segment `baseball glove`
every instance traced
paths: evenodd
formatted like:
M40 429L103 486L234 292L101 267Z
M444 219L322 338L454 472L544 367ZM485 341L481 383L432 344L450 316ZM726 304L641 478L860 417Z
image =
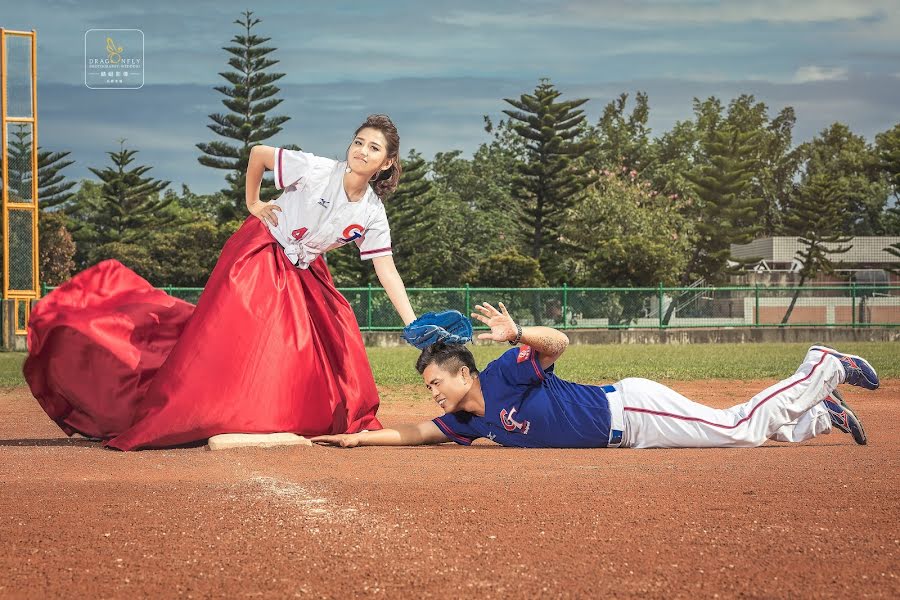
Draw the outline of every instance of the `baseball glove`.
M473 332L472 325L469 319L456 310L449 310L436 313L430 312L424 314L404 328L402 337L413 346L423 349L437 342L464 344L471 341Z

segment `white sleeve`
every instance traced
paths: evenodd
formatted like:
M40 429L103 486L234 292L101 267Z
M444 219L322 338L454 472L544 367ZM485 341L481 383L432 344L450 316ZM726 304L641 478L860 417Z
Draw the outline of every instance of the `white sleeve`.
M392 255L390 229L383 205L381 205L373 221L365 231L363 237L357 240L361 259L366 260L378 257Z
M283 189L296 183L311 173L317 166L332 166L336 161L300 151L288 150L278 147L275 152L274 165L274 181L276 189Z

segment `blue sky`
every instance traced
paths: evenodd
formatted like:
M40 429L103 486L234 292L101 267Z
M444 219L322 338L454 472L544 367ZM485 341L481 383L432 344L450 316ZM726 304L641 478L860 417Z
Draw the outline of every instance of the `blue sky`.
M382 0L378 2L276 2L257 0L252 9L262 22L255 30L277 48L282 103L274 112L292 117L271 144L294 143L323 156L341 155L355 126L370 112L390 113L401 132L403 152L413 147L428 156L457 148L468 154L486 140L481 115L499 118L506 98L532 90L540 77L548 77L568 98L587 97L587 116L594 123L607 102L622 92L648 91L651 109L650 124L656 134L691 116L691 99L715 95L726 100L747 92L768 104L772 115L788 104L797 110L796 142L807 140L836 120L847 122L854 131L870 139L900 121L900 4L894 0L635 1L577 0L458 1L447 3ZM207 114L224 110L214 86L224 83L217 73L227 68L223 47L239 29L233 23L247 4L217 0L134 2L51 0L30 3L1 0L0 27L38 31L40 145L46 149L70 150L77 163L65 172L71 177L92 177L86 167L107 165L106 151L117 149L120 137L139 152L138 161L154 166L151 175L209 193L224 186L224 173L198 164L196 143L214 140ZM145 86L137 90L91 90L84 86L84 33L91 28L138 28L145 36Z

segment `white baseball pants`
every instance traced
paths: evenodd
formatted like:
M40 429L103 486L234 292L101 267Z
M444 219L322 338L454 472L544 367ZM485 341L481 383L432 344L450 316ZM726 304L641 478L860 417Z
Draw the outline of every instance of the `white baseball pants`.
M625 425L621 447L644 448L752 447L761 445L769 439L793 442L803 441L831 431L831 419L822 401L839 385L844 369L836 357L819 351L810 351L794 375L766 389L747 402L727 409L716 409L692 401L662 384L642 378L627 378L615 384L617 398L609 399L614 421Z

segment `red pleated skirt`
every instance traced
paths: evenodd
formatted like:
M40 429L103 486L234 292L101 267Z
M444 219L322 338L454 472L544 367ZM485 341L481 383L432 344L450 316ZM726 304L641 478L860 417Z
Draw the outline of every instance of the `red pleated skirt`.
M78 433L107 440L107 445L123 450L168 447L198 442L221 433L292 432L307 436L382 428L375 415L380 401L354 313L346 299L336 290L324 260L316 259L307 270L296 269L259 220L251 216L227 242L196 307L159 291L117 261L105 261L84 271L40 301L32 312L28 337L29 354L24 366L25 379L42 408L68 434Z

